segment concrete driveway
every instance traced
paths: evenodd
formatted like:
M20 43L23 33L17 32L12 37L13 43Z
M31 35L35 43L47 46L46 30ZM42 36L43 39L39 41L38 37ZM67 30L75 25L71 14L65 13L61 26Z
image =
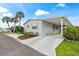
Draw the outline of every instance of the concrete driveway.
M0 56L43 56L45 55L29 47L28 46L21 43L16 40L15 39L2 34L0 34Z
M56 56L56 53L55 48L63 41L63 37L62 39L60 34L56 35L50 35L44 36L40 36L33 38L26 40L28 39L20 41L22 42L22 43L27 45L33 48L33 49L37 50L46 55L51 56Z

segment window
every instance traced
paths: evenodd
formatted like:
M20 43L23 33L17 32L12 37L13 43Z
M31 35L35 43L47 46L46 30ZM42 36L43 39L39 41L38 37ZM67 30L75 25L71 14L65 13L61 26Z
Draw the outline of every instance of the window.
M55 24L53 24L53 29L55 29Z
M29 28L29 25L27 25L27 28Z
M32 24L32 29L37 29L38 25L37 22L36 24Z
M32 26L32 29L37 29L37 26Z
M58 29L59 26L55 24L53 24L53 29Z

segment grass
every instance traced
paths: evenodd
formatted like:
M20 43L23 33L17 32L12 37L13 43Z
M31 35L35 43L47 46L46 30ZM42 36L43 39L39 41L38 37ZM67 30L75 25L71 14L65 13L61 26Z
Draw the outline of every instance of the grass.
M79 56L79 41L70 41L64 40L56 49L56 55L59 56Z

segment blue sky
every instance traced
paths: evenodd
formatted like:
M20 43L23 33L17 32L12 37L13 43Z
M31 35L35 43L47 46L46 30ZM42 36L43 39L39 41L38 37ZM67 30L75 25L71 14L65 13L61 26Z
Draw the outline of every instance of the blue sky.
M52 17L61 16L65 16L69 19L71 23L75 25L79 25L79 4L75 3L24 3L26 4L22 3L24 4L16 3L1 3L0 6L0 18L4 17L2 16L7 16L14 17L17 11L21 11L24 12L25 16L26 17L22 19L22 24L29 19L34 18L32 19L45 18ZM0 22L0 27L7 27L7 24L6 23L2 23L1 19Z

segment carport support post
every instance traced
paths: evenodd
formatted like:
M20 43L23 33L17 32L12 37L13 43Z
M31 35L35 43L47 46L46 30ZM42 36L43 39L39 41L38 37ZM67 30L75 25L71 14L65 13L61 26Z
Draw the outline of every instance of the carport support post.
M61 17L61 38L63 38L63 19Z

